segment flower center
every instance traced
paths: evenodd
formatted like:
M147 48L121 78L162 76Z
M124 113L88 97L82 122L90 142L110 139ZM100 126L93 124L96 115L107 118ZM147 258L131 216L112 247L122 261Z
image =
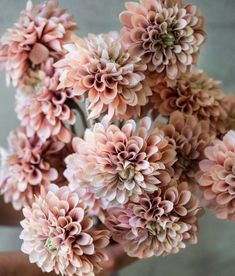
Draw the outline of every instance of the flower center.
M194 163L193 162L192 158L190 156L186 156L180 155L178 157L178 166L184 170L188 170L192 168Z
M169 31L169 32L162 35L161 36L162 43L164 47L170 47L174 45L175 43L175 36L173 32L171 31Z
M119 179L120 177L121 181L125 182L123 181L132 181L134 176L135 172L133 168L126 168L119 172Z
M57 251L57 246L55 242L54 243L53 239L49 238L46 240L45 246L48 251L53 254L55 254Z
M151 228L153 229L150 229L148 230L150 235L152 236L156 236L157 234L157 229Z

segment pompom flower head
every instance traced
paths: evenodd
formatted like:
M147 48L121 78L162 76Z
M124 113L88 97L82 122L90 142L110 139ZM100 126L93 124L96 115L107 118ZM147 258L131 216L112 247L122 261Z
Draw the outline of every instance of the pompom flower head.
M150 130L151 124L151 120L147 117L141 120L138 128L133 120L127 121L121 129L115 125L105 124L105 122L95 124L94 129L88 129L85 133L84 140L80 138L74 138L73 145L75 153L66 158L67 167L65 174L69 182L78 187L88 188L92 192L99 198L103 198L112 204L125 204L131 196L134 200L138 200L138 196L145 192L153 193L157 189L159 184L166 185L170 182L173 171L172 166L175 161L175 151L158 129Z
M178 111L174 111L170 116L168 124L160 124L159 126L163 131L167 140L172 144L177 153L177 161L174 166L178 173L180 177L189 181L189 183L195 182L194 177L198 169L198 163L203 159L204 155L204 149L211 144L215 137L215 133L210 130L210 126L209 121L203 120L199 121L195 116L191 115L187 115Z
M41 88L30 91L17 91L16 98L16 112L21 122L21 125L25 127L29 138L36 134L44 141L51 137L56 138L56 139L65 143L70 143L72 136L72 132L68 129L67 125L75 125L76 119L74 108L76 105L77 96L72 89L57 90L58 82L58 74L54 73L52 77L46 75Z
M114 240L121 244L124 248L127 254L132 257L143 258L151 257L154 255L158 256L163 255L167 255L171 253L178 253L180 249L184 248L187 242L193 244L197 242L197 233L198 229L197 222L199 214L199 201L191 194L185 181L175 186L162 187L156 193L143 195L138 202L128 202L125 206L110 208L108 212L106 224L112 232Z
M173 112L177 110L187 115L192 115L196 117L200 120L205 120L209 121L212 126L216 129L220 127L223 120L227 117L227 113L226 109L224 105L224 98L225 96L219 85L219 82L211 78L206 74L200 71L196 71L182 75L177 81L175 85L171 87L167 86L167 82L158 82L153 88L153 96L151 100L153 107L157 109L161 115L168 116Z
M40 186L48 186L51 181L56 181L58 177L57 165L55 166L52 165L53 155L58 154L64 146L63 143L50 140L43 142L36 136L29 138L26 135L25 128L19 128L9 136L9 151L4 153L2 160L0 186L0 193L3 195L6 202L11 202L16 210L20 209L24 206L32 203L35 195L37 195L40 191Z
M120 17L123 28L121 32L121 40L123 45L132 55L141 57L143 63L148 65L148 70L152 72L156 72L166 77L167 81L172 82L182 74L190 70L192 65L196 63L201 46L205 40L204 23L204 19L196 6L189 4L183 4L181 0L140 0L140 3L128 2L126 4L127 11L121 12Z
M59 187L51 184L47 190L42 189L41 193L35 200L32 206L24 208L23 211L25 218L21 223L23 230L20 237L23 241L22 247L22 251L29 255L30 263L35 263L45 272L49 272L53 271L57 274L70 276L74 275L83 276L93 276L102 269L101 265L103 261L107 260L107 256L103 253L103 249L109 244L109 230L94 230L92 219L86 215L86 206L80 200L77 194L70 191L68 187L57 188Z
M0 68L6 69L7 75L7 84L11 83L15 86L19 86L31 71L38 70L43 63L50 57L56 60L64 54L63 43L69 39L71 32L78 26L72 21L72 17L63 9L58 8L58 2L55 0L51 0L41 4L33 6L31 1L28 1L26 9L22 12L18 22L2 36L0 48Z
M89 103L88 110L90 111L89 118L97 118L104 113L108 113L110 119L125 119L130 118L133 114L140 115L140 107L146 104L151 93L151 91L145 78L146 65L141 64L141 59L131 55L121 47L118 33L110 33L108 34L95 35L91 34L84 40L74 36L74 43L65 46L68 52L64 59L58 62L56 66L64 71L60 79L61 83L60 88L72 87L79 95L85 95Z
M210 206L215 209L217 217L223 219L229 219L235 221L235 131L230 131L224 136L223 141L217 140L213 146L206 148L205 153L206 159L200 162L200 171L198 177L198 181L204 193L204 198L208 204Z

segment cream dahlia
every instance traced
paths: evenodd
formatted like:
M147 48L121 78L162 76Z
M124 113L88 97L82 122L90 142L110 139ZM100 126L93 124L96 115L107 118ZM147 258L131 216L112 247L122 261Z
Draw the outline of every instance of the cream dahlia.
M183 182L175 186L162 187L156 192L152 194L146 194L141 196L139 202L129 202L124 206L111 208L107 212L107 217L106 224L113 234L113 239L122 245L128 255L132 257L143 258L162 255L167 255L171 253L178 253L180 249L185 248L187 243L195 244L197 241L197 235L198 227L197 223L199 214L199 202L188 189L188 182Z
M109 244L109 230L101 230L99 231L94 229L92 219L86 216L86 206L79 202L79 198L77 194L70 191L68 187L57 188L59 187L51 184L46 191L42 189L41 193L35 200L32 207L25 207L23 211L25 218L21 223L23 230L20 237L23 241L22 247L22 251L29 255L30 263L35 263L45 272L55 271L56 274L71 276L73 275L84 276L93 276L103 268L101 266L103 261L107 260L107 256L103 253L103 249Z
M166 76L167 81L171 82L177 79L181 74L191 70L192 65L196 63L201 46L205 40L204 23L204 19L197 7L191 4L183 4L181 0L139 0L140 3L128 2L126 4L127 11L120 13L120 20L123 25L121 36L122 45L127 49L132 56L137 56L141 58L143 63L148 65L149 72L156 72L162 75Z
M235 131L229 131L224 137L222 141L218 140L214 143L214 145L206 148L205 153L206 159L200 162L200 171L198 175L198 182L204 193L204 198L211 207L215 209L217 217L223 219L229 219L235 221Z
M67 13L66 10L58 8L58 1L54 0L51 0L39 5L33 6L31 1L28 1L26 9L22 12L18 22L2 36L0 50L0 68L6 69L7 75L7 84L12 83L15 87L21 84L30 72L32 70L37 71L46 60L51 57L57 60L64 54L63 44L68 40L72 32L77 26L72 20L72 16Z
M58 176L57 166L53 166L51 163L51 159L54 155L58 155L64 146L63 143L50 140L43 142L36 136L29 138L26 135L25 128L20 128L11 133L9 137L9 151L5 153L2 159L0 187L0 193L3 195L6 202L11 202L16 210L20 209L24 206L32 203L34 199L34 196L38 194L41 186L48 186L51 182L57 180Z
M195 175L195 173L198 169L198 162L203 159L204 155L204 149L211 144L215 137L215 133L210 131L210 125L208 121L198 120L196 116L191 115L187 115L178 111L176 111L171 114L169 119L169 123L159 125L160 129L164 131L165 137L173 146L177 153L177 162L173 165L178 172L184 179L188 179L189 183L191 183Z
M132 56L122 48L119 39L118 33L111 33L107 34L95 35L91 34L83 40L77 37L73 38L73 44L68 44L65 47L68 52L64 59L60 60L56 66L64 71L60 79L60 88L72 88L80 95L85 95L89 102L88 110L90 111L89 118L93 119L98 118L101 114L108 113L110 119L126 119L136 115L140 115L140 107L144 105L148 102L148 98L152 93L145 78L146 65L141 64L141 58Z
M159 186L167 185L171 181L171 177L173 173L172 166L174 163L176 154L173 148L164 137L162 133L156 128L150 132L151 120L147 117L141 120L138 128L133 120L128 121L120 128L113 124L97 123L93 129L89 129L85 132L84 139L74 137L73 146L75 153L66 158L67 167L65 174L69 182L78 187L87 188L99 198L103 198L112 204L124 204L131 198L137 201L139 196L145 192L152 193L157 190Z

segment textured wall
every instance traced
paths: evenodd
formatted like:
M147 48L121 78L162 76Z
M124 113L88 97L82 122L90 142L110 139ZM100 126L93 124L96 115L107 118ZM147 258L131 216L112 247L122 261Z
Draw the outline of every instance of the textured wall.
M130 275L141 276L162 276L166 275L179 276L197 276L201 275L214 276L230 276L235 275L235 267L234 263L235 257L235 237L234 224L216 220L213 216L209 214L202 219L201 229L198 246L191 246L178 255L162 258L155 258L139 262L122 272L122 276ZM207 23L208 39L207 44L203 49L200 61L200 67L207 72L213 77L222 80L224 90L230 92L235 91L235 37L234 33L235 27L235 0L190 0L199 6L207 18ZM79 35L85 35L89 32L105 32L119 28L118 14L123 8L124 0L61 0L61 5L68 7L75 17L81 28ZM5 88L4 76L1 72L0 77L0 144L6 146L6 137L11 129L18 125L13 111L14 107L14 90ZM16 20L19 12L24 6L26 1L22 0L0 0L0 34ZM15 245L19 245L15 232L8 236L6 231L0 231L0 250L9 249L13 249ZM15 241L11 238L15 236Z

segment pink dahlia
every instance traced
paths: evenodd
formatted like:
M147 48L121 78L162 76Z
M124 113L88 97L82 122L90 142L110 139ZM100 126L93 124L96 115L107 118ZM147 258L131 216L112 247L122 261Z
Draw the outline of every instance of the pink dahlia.
M72 192L76 192L81 200L81 202L85 204L87 207L87 215L94 218L94 217L98 218L101 222L104 222L105 218L105 214L104 210L107 208L108 204L105 200L101 198L97 198L97 196L92 192L88 189L82 188L77 185L73 183L69 183L69 187Z
M215 133L210 131L210 124L208 121L204 120L199 121L195 116L191 115L187 115L178 111L174 111L170 116L168 124L162 124L159 126L161 130L163 130L165 137L174 148L177 154L177 161L174 165L175 168L182 177L188 180L190 184L194 180L195 173L198 169L198 162L204 158L204 151L206 147L210 145L215 138Z
M197 7L191 4L183 4L181 0L139 0L140 3L128 2L126 4L127 11L120 13L120 20L123 25L121 36L122 45L130 52L131 56L137 56L141 58L143 63L148 65L149 71L158 73L166 76L167 81L171 82L177 79L181 74L191 70L192 65L196 63L201 46L205 40L204 23L204 19Z
M214 144L214 145L206 148L205 153L206 159L200 162L200 171L198 177L198 182L204 193L204 197L210 206L215 209L217 217L223 219L229 219L235 221L235 131L229 131L224 137L222 141L218 140Z
M121 129L115 125L104 124L104 122L95 124L94 129L89 129L85 132L84 139L74 137L73 146L75 153L66 158L67 167L65 174L69 182L78 187L87 188L99 198L103 198L112 204L124 204L131 198L137 201L139 196L145 192L152 193L157 190L160 185L162 186L166 185L171 181L171 177L173 173L172 166L175 161L175 151L158 129L150 130L151 124L151 120L146 117L140 121L138 131L134 120L127 121Z
M55 271L56 274L72 276L72 275L85 276L93 276L102 269L102 262L107 260L107 256L103 253L103 249L109 244L109 230L101 230L99 231L94 229L92 219L86 215L86 206L79 202L79 198L77 194L70 191L68 187L57 188L59 187L51 184L46 191L42 189L41 193L35 200L32 207L25 207L23 211L25 218L21 223L23 230L20 237L23 241L22 247L22 251L29 255L30 263L35 263L45 272Z
M227 116L224 122L225 128L227 131L231 130L235 130L235 95L233 94L227 94L229 95L225 95L224 102L223 104L227 111Z
M72 89L57 90L58 82L58 77L56 73L53 77L46 77L43 83L43 87L39 86L38 91L32 90L18 91L16 97L16 111L22 125L26 128L27 134L30 137L36 134L44 141L51 137L55 137L59 140L65 143L69 143L72 137L72 133L67 126L75 124L76 118L74 107L74 103L78 98Z
M157 82L156 86L153 89L153 96L151 100L153 107L157 109L161 115L168 116L173 112L177 110L185 114L190 115L196 116L200 120L208 120L214 128L218 128L218 126L227 116L227 111L224 105L224 98L225 96L219 85L219 82L212 79L206 74L200 71L183 74L177 81L175 85L171 87L167 86L166 82Z
M2 36L0 50L0 68L5 68L7 73L7 82L8 84L12 83L15 87L25 80L24 79L31 70L37 70L50 56L56 60L58 60L64 53L63 44L68 40L72 32L77 26L72 20L72 16L67 13L66 10L58 8L58 1L54 0L51 0L39 5L33 6L31 1L28 1L26 9L22 12L18 22Z
M48 186L52 181L56 181L58 177L57 167L53 167L49 160L55 155L59 153L64 146L64 144L60 142L49 141L43 142L36 136L29 138L26 135L24 128L20 128L10 134L9 141L9 151L5 153L2 163L0 185L0 193L3 194L6 202L11 202L16 210L20 209L25 205L30 204L34 201L34 196L38 194L41 186Z
M132 56L122 48L119 40L119 36L116 32L107 34L95 35L91 34L85 39L74 37L74 43L65 46L68 52L64 59L57 63L57 67L63 69L63 73L60 79L61 83L59 88L72 88L80 95L85 95L88 99L89 104L88 109L90 113L89 118L93 119L98 117L102 114L107 113L111 119L127 119L134 115L139 115L141 106L143 106L148 102L148 98L152 93L145 78L146 65L141 64L141 58Z
M188 189L188 182L183 182L175 186L162 187L156 192L152 194L146 194L141 196L139 202L128 202L125 206L112 208L108 210L107 220L106 223L108 227L112 231L113 239L122 245L128 255L132 257L143 258L162 255L167 255L173 253L178 253L180 249L185 248L187 243L195 244L197 241L197 235L198 227L197 223L199 215L199 202Z

